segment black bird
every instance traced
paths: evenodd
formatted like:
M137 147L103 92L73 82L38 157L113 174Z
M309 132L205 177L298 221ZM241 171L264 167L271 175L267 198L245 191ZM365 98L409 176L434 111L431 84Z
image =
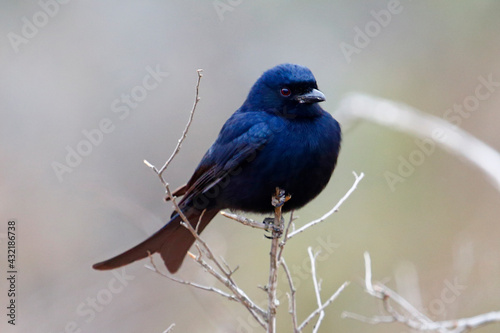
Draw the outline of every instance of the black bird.
M337 121L319 106L318 102L325 101L325 96L318 88L315 78L308 68L293 64L281 64L265 72L252 87L246 101L224 124L216 141L205 154L188 183L174 192L176 196L184 195L178 204L192 225L196 226L203 211L205 211L198 227L200 233L221 209L233 209L249 212L272 213L274 208L271 204L271 198L278 186L292 197L283 207L284 212L302 207L318 195L328 183L335 167L340 148L341 130ZM159 252L171 274L178 270L195 239L190 232L180 224L181 218L175 211L166 225L142 243L115 257L93 265L95 269L104 270L117 268L148 256L148 251L152 253Z

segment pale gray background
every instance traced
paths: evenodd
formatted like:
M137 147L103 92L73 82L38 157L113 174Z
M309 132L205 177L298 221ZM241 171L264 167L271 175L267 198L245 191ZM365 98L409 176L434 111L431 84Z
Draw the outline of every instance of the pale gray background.
M164 224L172 208L162 201L162 187L155 175L142 162L144 158L159 166L168 158L183 128L193 101L196 68L204 68L200 103L191 131L180 153L166 174L173 187L185 182L229 115L240 106L252 84L264 70L286 61L309 66L327 98L323 108L333 112L342 97L355 90L407 103L438 117L473 93L480 76L500 79L499 1L401 1L401 10L348 64L338 45L353 42L355 30L374 20L370 12L387 9L388 1L240 1L220 18L212 1L73 1L63 4L38 32L15 52L8 38L9 33L21 34L25 17L29 20L42 9L36 1L1 2L0 19L1 201L1 234L9 218L18 220L18 325L7 332L62 332L74 322L81 332L161 332L175 321L177 332L247 332L247 311L215 295L175 284L143 268L145 261L126 267L126 273L134 278L91 318L88 298L105 295L115 276L110 272L92 271L91 265L136 244ZM316 307L311 280L300 267L307 264L306 246L317 246L327 238L339 245L318 264L325 300L345 279L353 282L327 311L322 332L409 332L402 325L374 326L339 318L344 310L376 315L379 305L362 291L363 251L371 251L375 277L396 289L395 272L415 268L423 294L420 308L427 308L431 318L442 319L470 316L497 309L500 292L499 195L478 170L438 149L392 193L383 176L386 171L397 172L400 156L407 157L416 149L415 138L364 122L345 135L339 165L330 184L317 200L298 212L300 225L330 209L352 184L352 171L365 172L366 179L334 218L290 242L286 256L299 282L298 309L301 320ZM255 300L266 299L256 286L266 284L269 241L259 232L218 217L202 235L232 264L241 266L235 277ZM461 123L462 128L499 150L500 92L495 92ZM85 138L81 131L95 129L103 118L109 118L115 127L60 183L51 166L54 160L63 164L67 146L74 148ZM158 66L170 74L122 121L111 109L113 101L142 83L147 67ZM190 262L185 263L178 276L208 284L215 283ZM452 302L440 299L447 281L456 281L466 286ZM279 324L282 332L290 328L286 299L282 299ZM0 308L6 305L5 278L1 278ZM5 268L5 242L2 238L0 265ZM481 329L481 333L497 332L499 326ZM7 327L3 309L0 329Z

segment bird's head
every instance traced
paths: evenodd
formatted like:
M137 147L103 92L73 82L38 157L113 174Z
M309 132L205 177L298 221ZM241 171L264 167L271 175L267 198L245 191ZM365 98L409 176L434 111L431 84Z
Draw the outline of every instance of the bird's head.
M251 110L260 110L268 112L272 112L287 117L313 117L320 114L321 109L316 103L326 100L324 94L318 90L317 84L314 76L308 68L294 64L282 64L264 72L253 86L244 105L244 109Z

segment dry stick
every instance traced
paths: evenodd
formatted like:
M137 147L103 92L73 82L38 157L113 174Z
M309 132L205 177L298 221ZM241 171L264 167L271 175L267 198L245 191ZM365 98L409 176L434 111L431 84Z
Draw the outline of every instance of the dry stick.
M192 122L197 105L200 99L199 94L199 88L201 80L203 73L202 75L203 69L197 69L198 78L195 89L195 99L189 116L188 121L182 135L179 139L177 144L173 152L169 158L163 166L158 172L160 177L161 177L163 173L167 168L170 163L180 150L182 144L187 135L190 126Z
M296 218L294 216L294 210L292 210L290 214L290 216L288 224L283 237L283 243L286 243L286 241L290 232L291 227L294 226L294 223L293 223ZM281 247L281 244L280 245ZM284 244L283 245L284 247Z
M468 318L435 322L430 319L419 311L406 300L398 294L386 286L381 284L373 285L371 267L371 260L369 254L365 251L365 284L366 292L375 297L382 300L385 310L390 314L387 316L380 316L368 317L353 313L347 312L342 313L342 317L349 318L372 324L399 322L414 330L423 331L435 331L453 333L463 333L488 324L500 322L500 311L491 312ZM403 314L399 312L390 305L390 299L408 314Z
M282 205L291 198L290 196L286 196L283 190L276 188L276 192L273 198L272 203L275 209L274 223L272 227L272 236L270 256L270 260L269 281L267 286L268 298L268 326L267 333L276 333L276 314L278 303L277 297L276 295L278 279L278 268L279 264L278 259L278 253L280 238L283 232Z
M232 291L236 300L246 308L260 325L265 329L268 327L265 320L266 316L266 312L259 307L251 300L249 298L231 279L224 275L219 273L209 265L206 261L201 258L201 250L198 245L199 244L195 244L200 252L200 255L196 256L193 255L191 256L195 261L199 265L223 284L230 290Z
M311 266L311 274L313 281L318 308L322 306L320 290L321 289L317 279L316 270L316 261L317 255L321 252L315 252L317 253L313 254L312 249L312 247L308 247L308 253L310 258ZM317 322L313 329L313 333L317 333L318 330L324 317L324 311L321 311Z
M446 321L436 322L435 324L440 326L444 328L449 328L451 329L455 327L460 328L452 332L458 333L465 332L469 330L475 329L488 324L500 322L500 311L495 311L486 313L472 317Z
M397 317L397 318L392 315L386 316L380 316L368 317L354 313L348 312L343 312L342 317L357 320L364 323L376 325L377 324L399 322L414 330L421 331L438 331L450 333L464 333L492 323L500 323L500 310L487 313L481 314L473 317L435 322L424 324L408 318L402 315Z
M352 94L342 100L342 104L336 112L336 118L342 123L344 128L348 130L354 122L360 119L371 121L407 133L423 138L429 138L435 143L450 152L467 160L488 176L493 186L500 191L500 153L487 144L463 130L439 117L430 115L404 104L363 94ZM464 332L492 322L500 322L500 310L469 318L447 321L429 323L425 320L417 329L422 330L440 330L444 328L451 329L455 333ZM374 323L397 321L399 317L391 316L382 316L371 318L364 318ZM414 313L400 304L410 314L418 316L420 312ZM389 289L381 284L377 286L383 289ZM412 325L415 321L408 321L406 325ZM349 314L353 316L364 317L354 314Z
M284 236L281 242L277 242L278 246L276 249L276 238L274 238L271 247L271 262L268 289L268 298L269 320L268 332L275 332L272 330L275 325L275 320L277 303L275 292L276 294L276 289L271 289L277 281L277 269L275 269L282 261L282 255L286 241L295 235L304 231L310 227L322 222L331 215L338 210L343 203L354 191L357 187L358 183L363 179L364 175L362 172L359 176L354 171L355 181L349 190L339 201L333 208L319 219L315 220L296 230L290 232L290 229L293 223L293 212L291 213L289 222L285 231ZM222 215L235 220L243 224L255 227L260 228L262 224L242 216L235 214L224 213ZM339 292L344 289L347 284L347 282L339 288L339 290L323 305L319 307L323 309L327 306L337 297ZM302 325L302 327L306 325L310 319L314 317L317 313L313 312L310 316ZM296 323L296 312L292 315L295 317L293 319ZM295 290L291 293L295 299ZM300 332L300 328L296 328L296 332ZM275 222L277 217L275 213Z
M294 331L294 333L299 333L297 320L296 303L296 290L294 286L292 277L289 269L286 263L284 258L280 258L280 263L283 268L288 281L290 290L290 294L287 293L289 300L289 312L291 315L292 322L292 326Z
M182 284L188 285L202 290L214 292L230 300L235 301L239 300L233 295L226 293L219 289L214 287L209 286L205 286L200 284L189 281L183 280L170 275L164 273L159 270L154 261L153 256L149 253L150 262L152 266L144 266L148 269L151 270L160 275L175 282Z
M173 323L162 333L168 333L172 332L174 327L175 327L175 323Z
M255 304L237 285L231 276L234 271L225 268L224 265L219 262L205 241L200 237L178 205L176 199L172 194L168 184L165 184L167 195L171 200L174 206L174 210L179 214L182 220L181 224L188 229L196 240L197 244L200 244L210 260L215 263L217 267L223 274L218 273L216 270L203 260L201 256L202 252L198 246L200 256L191 256L195 261L197 263L229 289L234 294L229 297L222 292L213 291L223 296L230 298L232 297L247 308L248 310L256 320L263 328L268 327L263 319L267 317L266 312ZM196 287L201 289L208 290L210 287L203 288L203 286L197 286ZM178 282L174 277L168 277L172 280ZM156 271L159 273L158 269L153 269ZM185 284L190 284L192 283L187 283L179 282Z
M236 221L243 224L244 225L259 229L268 230L269 230L269 225L265 224L261 222L258 222L252 219L236 214L230 213L221 210L220 214L228 218Z
M384 307L388 313L390 313L395 320L398 321L404 320L413 321L410 319L405 317L392 308L389 302L390 298L394 300L401 306L409 310L409 311L419 322L424 323L431 323L432 320L419 311L408 302L396 293L387 287L379 285L373 286L372 279L371 259L369 253L365 251L364 255L365 263L365 287L367 292L371 295L378 298L382 299Z
M262 326L266 329L266 324L262 318L266 318L266 312L255 304L237 285L232 278L233 271L226 269L213 254L210 248L207 244L197 233L178 205L170 190L170 189L167 183L166 188L168 197L169 197L174 205L176 211L181 216L182 220L181 224L188 229L196 240L197 243L200 244L210 260L215 263L216 267L224 274L222 275L216 271L201 258L201 251L199 257L194 257L195 261L199 264L229 289L231 290L240 303L244 305L258 322Z
M331 215L336 212L343 203L352 193L356 188L359 182L363 179L364 175L364 172L359 175L357 175L354 171L353 173L355 177L355 181L351 188L349 190L334 207L320 218L311 222L292 232L288 235L287 239L289 239L296 235L313 226L317 224L322 222Z
M395 310L393 309L389 302L390 299L394 300L398 304L409 311L418 321L422 323L432 323L432 320L419 311L414 307L407 301L389 288L385 286L379 285L373 286L372 279L371 259L369 253L365 251L364 255L365 263L365 284L367 292L373 296L379 298L383 300L384 307L388 313L390 313L397 321L406 320L410 321L412 320L400 314Z
M260 325L265 329L268 327L265 321L266 316L266 312L259 307L252 301L248 297L237 285L232 282L228 278L214 270L206 261L201 258L201 255L198 256L192 256L196 263L200 265L204 269L217 279L223 284L230 290L234 293L234 297L236 298L238 302L247 308L247 309ZM197 248L201 251L199 247Z
M142 161L150 168L159 176L160 180L164 186L167 186L168 184L163 177L164 172L172 161L173 159L179 152L183 142L187 135L189 129L193 120L195 111L199 101L201 99L199 96L199 89L202 76L203 69L198 69L197 71L198 77L197 82L195 88L195 100L192 107L187 123L180 138L179 139L175 148L171 155L164 165L158 170L155 166L146 160Z
M281 260L284 249L285 246L288 239L288 235L295 219L294 216L294 211L292 210L290 214L289 222L288 223L281 241L279 245L278 261Z
M345 287L349 285L349 281L345 281L329 299L309 315L301 324L297 330L302 331L307 324L316 316L320 313L334 301L345 288Z
M297 234L302 232L311 227L326 220L329 216L338 211L338 210L343 203L354 191L357 187L358 183L364 178L364 173L357 175L354 171L353 174L355 176L355 180L353 184L349 190L338 202L330 211L325 214L320 218L311 222L296 230L290 231L292 225L295 218L293 217L294 212L292 211L290 215L290 219L281 242L280 243L280 248L278 256L278 261L281 257L287 241L291 238Z

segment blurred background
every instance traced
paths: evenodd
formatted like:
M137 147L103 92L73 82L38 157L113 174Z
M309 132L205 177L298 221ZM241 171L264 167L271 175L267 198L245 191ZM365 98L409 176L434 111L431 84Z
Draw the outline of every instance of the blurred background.
M173 208L163 201L163 186L142 160L161 166L175 147L192 107L197 68L205 70L200 89L201 100L189 135L166 175L173 188L185 183L226 119L242 104L251 86L263 71L285 61L309 66L328 100L321 105L333 114L345 94L356 91L405 103L447 121L452 114L460 127L500 151L500 88L498 83L485 86L484 81L500 82L500 2L494 1L225 1L65 1L36 1L0 2L0 102L1 118L0 267L5 268L7 220L17 220L18 290L16 327L9 326L2 312L1 332L161 332L175 322L175 332L260 332L244 308L219 296L174 283L144 268L147 259L115 272L95 272L90 265L134 246L163 225ZM316 306L306 247L323 250L318 269L325 301L345 280L353 282L327 310L320 332L410 332L400 324L374 326L339 317L344 310L372 316L379 313L379 303L363 292L363 252L368 250L372 257L374 279L386 282L434 320L467 317L498 309L500 296L500 223L500 194L479 170L437 147L405 180L391 187L386 178L388 172L397 174L402 161L418 148L414 137L365 121L346 131L337 169L327 189L309 205L297 212L300 226L329 210L353 184L352 171L365 172L365 178L343 207L326 222L291 240L285 254L297 286L299 320L304 319ZM241 266L234 277L256 302L265 302L265 295L257 286L267 284L269 242L261 231L218 217L202 235L232 266ZM188 259L177 276L209 285L217 284ZM278 323L282 332L290 331L287 298L282 296ZM0 282L3 312L8 301L6 278ZM498 324L478 330L483 333L498 332ZM477 98L477 85L488 97ZM477 106L467 105L476 96ZM287 285L280 279L283 293Z

